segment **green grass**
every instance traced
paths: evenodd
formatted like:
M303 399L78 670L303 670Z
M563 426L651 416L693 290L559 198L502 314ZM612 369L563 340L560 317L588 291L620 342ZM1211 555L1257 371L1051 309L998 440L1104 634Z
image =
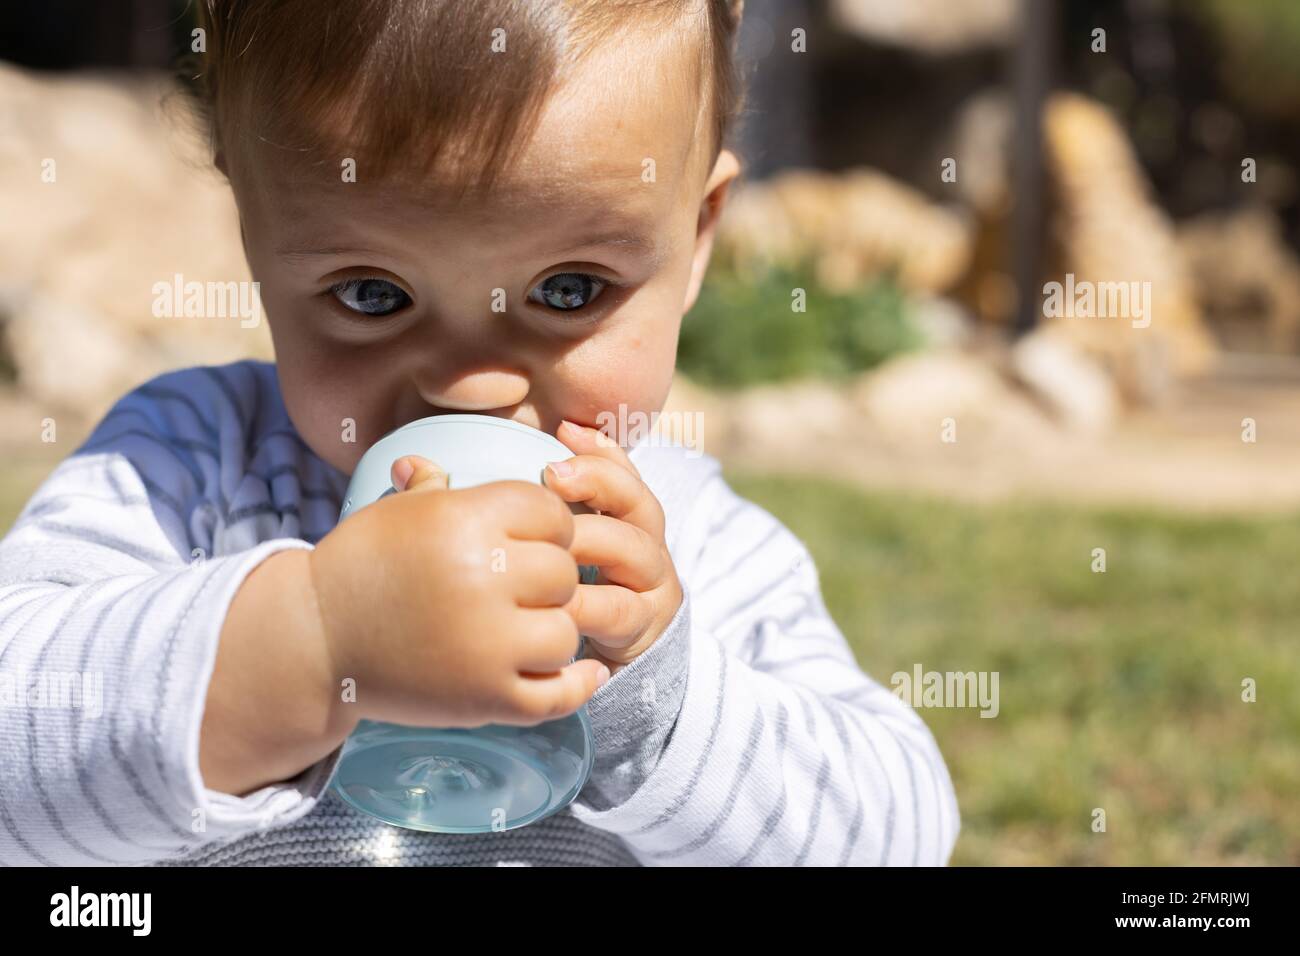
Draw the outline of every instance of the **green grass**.
M953 774L964 822L953 862L964 864L1300 864L1300 592L1293 563L1300 552L1300 517L1212 518L1041 505L976 506L890 494L868 494L837 484L774 476L728 475L737 491L775 513L806 542L817 560L827 604L868 672L882 682L920 662L927 671L999 671L1000 714L987 720L974 709L923 709ZM0 529L8 525L52 463L34 459L10 463L0 484ZM1258 702L1241 702L1242 678L1257 681ZM1092 573L1092 550L1107 551L1107 573ZM1091 832L1095 807L1107 811L1107 833Z
M857 490L805 478L732 476L735 489L778 515L807 543L817 561L827 603L867 672L882 682L920 662L926 671L999 671L1001 710L996 718L980 718L977 709L924 709L922 714L940 742L958 793L964 826L953 861L962 864L1122 864L1139 865L1300 863L1300 593L1293 566L1300 551L1300 518L1210 518L1044 505L975 506ZM1241 701L1244 677L1257 681L1257 703ZM1092 572L1092 550L1106 548L1107 572ZM1106 833L1091 832L1092 811L1106 810Z

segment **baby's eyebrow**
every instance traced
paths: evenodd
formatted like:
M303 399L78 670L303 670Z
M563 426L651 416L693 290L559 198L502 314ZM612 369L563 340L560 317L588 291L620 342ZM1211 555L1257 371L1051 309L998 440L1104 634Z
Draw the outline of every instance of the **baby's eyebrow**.
M281 258L291 261L305 261L313 259L335 256L353 255L374 257L381 255L380 251L352 246L312 248L304 248L297 246L287 245L276 248L275 254Z
M618 232L594 235L574 244L552 250L552 254L557 256L570 254L580 250L602 246L610 246L647 253L652 260L657 261L663 258L663 252L653 238L639 233ZM282 245L275 249L276 256L291 262L305 261L336 256L380 256L380 251L352 246L306 248L296 245Z
M639 233L619 232L594 235L585 239L579 243L553 250L553 255L566 255L584 249L602 246L611 246L646 253L652 260L657 262L663 258L664 252L653 238Z

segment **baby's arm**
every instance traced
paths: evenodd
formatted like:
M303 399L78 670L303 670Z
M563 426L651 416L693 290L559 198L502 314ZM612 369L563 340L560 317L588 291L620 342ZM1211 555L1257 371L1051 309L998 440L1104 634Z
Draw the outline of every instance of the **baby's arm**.
M655 721L627 729L631 736L666 742L649 762L643 753L627 765L636 790L615 805L580 796L573 813L584 822L619 834L645 864L871 865L944 864L951 854L960 825L953 787L934 739L915 712L860 670L842 634L824 607L815 565L803 544L771 514L737 496L718 474L701 487L693 518L712 525L696 564L682 575L686 595L677 619L644 657L615 676L592 703L599 709L619 700L630 721ZM673 669L663 666L677 655L686 661L685 693L666 683ZM681 697L680 711L664 716L659 701Z
M199 756L201 773L207 788L238 795L295 776L339 747L355 725L332 674L306 548L288 548L269 557L250 572L231 601L221 629L219 647L204 707Z
M214 481L231 480L208 451L241 446L218 411L197 402L216 422L217 441L175 435L173 429L187 412L179 408L170 420L135 392L120 403L83 449L60 464L35 494L0 547L0 669L23 697L0 710L0 861L12 864L137 863L161 860L211 842L296 819L309 811L326 785L333 762L323 759L292 780L237 797L208 786L199 768L200 723L226 611L245 577L271 555L305 549L308 543L290 536L266 541L225 557L192 556L188 545L203 541L201 510ZM236 706L241 682L244 708L252 713L256 676L235 674L227 686L227 706ZM75 680L70 698L33 705L27 689L53 686ZM292 725L297 718L284 709L264 721ZM281 697L285 707L308 696L290 692ZM299 679L300 670L280 671L283 680Z

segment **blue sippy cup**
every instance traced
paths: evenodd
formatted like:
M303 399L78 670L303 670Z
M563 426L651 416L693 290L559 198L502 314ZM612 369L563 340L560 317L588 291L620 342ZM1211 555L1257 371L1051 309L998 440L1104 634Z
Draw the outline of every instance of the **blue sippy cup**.
M528 727L493 724L475 728L434 729L363 720L345 741L332 784L336 792L351 805L390 824L416 830L449 833L473 833L517 828L552 814L573 801L589 776L594 757L594 740L585 705L572 715ZM545 464L571 458L574 453L553 436L517 422L477 414L452 414L421 419L398 428L375 443L363 456L349 482L339 520L395 490L389 478L392 462L410 453L432 460L447 473L449 490L501 480L519 479L540 484ZM581 566L582 582L595 583L598 568ZM581 640L574 659L582 653Z

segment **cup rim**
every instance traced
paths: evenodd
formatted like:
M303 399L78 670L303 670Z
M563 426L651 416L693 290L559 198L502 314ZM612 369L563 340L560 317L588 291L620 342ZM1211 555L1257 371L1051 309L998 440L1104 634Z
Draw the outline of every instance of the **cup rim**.
M471 413L450 413L417 419L397 427L384 435L373 443L373 447L394 435L404 431L435 426L441 424L467 424L499 427L535 438L539 436L549 444L558 444L568 450L558 438L540 429L512 420L494 416Z

